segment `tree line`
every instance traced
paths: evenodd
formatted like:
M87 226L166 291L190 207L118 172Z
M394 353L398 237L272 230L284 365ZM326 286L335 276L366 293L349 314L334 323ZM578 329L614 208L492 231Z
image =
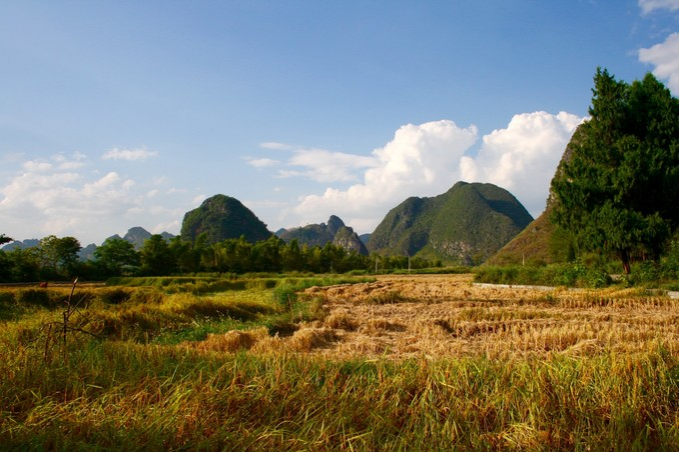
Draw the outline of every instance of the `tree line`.
M321 246L300 245L296 239L287 243L274 235L266 240L252 243L242 237L209 244L206 235L200 235L193 244L178 237L167 240L157 233L145 241L141 249L137 251L132 243L120 238L110 238L95 250L93 260L81 261L78 256L82 246L76 238L49 236L41 239L38 246L8 251L0 250L0 282L16 282L68 280L76 276L91 280L101 280L116 276L163 276L177 274L192 274L204 272L218 273L285 272L342 273L352 271L378 271L410 268L415 269L441 266L441 262L403 256L382 256L375 254L366 256L331 243Z

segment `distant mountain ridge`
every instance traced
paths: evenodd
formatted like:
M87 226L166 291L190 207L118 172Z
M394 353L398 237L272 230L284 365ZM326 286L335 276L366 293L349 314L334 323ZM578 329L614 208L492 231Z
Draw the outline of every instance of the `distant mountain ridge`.
M105 240L114 239L122 239L133 244L136 250L140 250L143 246L144 242L150 238L153 234L149 232L142 227L137 226L129 229L123 237L120 237L117 233ZM167 241L168 241L176 236L167 232L163 232L159 234Z
M10 251L16 249L24 249L34 247L40 244L40 239L27 239L25 240L14 240L0 248L4 251Z
M286 242L296 239L300 245L305 244L310 247L317 246L323 247L328 243L332 243L345 249L355 251L360 254L364 255L368 255L368 250L365 245L351 227L346 226L345 223L338 217L334 215L329 217L327 224L313 224L295 228L287 229L282 229L276 232L277 236Z
M491 184L458 182L444 194L429 198L410 197L390 211L371 235L367 245L369 251L390 255L402 255L417 256L429 259L439 259L447 263L474 265L481 263L494 254L504 245L529 224L533 219L520 202L506 190Z

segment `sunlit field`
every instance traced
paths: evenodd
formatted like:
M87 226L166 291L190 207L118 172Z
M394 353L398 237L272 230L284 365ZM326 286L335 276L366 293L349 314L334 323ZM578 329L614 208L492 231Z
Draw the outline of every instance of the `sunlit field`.
M219 281L201 279L128 281L126 286L105 287L15 288L0 290L0 445L5 450L423 450L671 450L679 447L679 352L677 345L679 302L663 293L634 289L569 290L564 288L487 287L473 284L471 275L394 275L372 278L245 278Z

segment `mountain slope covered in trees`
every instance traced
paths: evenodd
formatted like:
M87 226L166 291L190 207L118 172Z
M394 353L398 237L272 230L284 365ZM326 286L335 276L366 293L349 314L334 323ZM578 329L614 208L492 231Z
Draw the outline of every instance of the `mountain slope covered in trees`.
M505 190L492 184L458 182L444 194L430 198L411 197L390 211L371 236L367 246L370 251L388 255L404 255L421 257L429 259L439 259L445 262L469 265L479 264L496 252L532 221L532 217L514 196Z
M219 193L207 199L197 208L186 213L183 220L181 231L181 239L193 243L199 235L205 234L207 244L217 243L226 239L237 238L243 235L248 242L255 242L265 240L272 235L265 224L250 210L237 199Z

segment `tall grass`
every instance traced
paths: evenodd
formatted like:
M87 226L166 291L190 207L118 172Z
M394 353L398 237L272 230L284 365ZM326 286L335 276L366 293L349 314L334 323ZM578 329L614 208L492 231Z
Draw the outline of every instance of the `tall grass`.
M377 360L335 362L295 355L255 356L244 353L227 355L201 355L171 347L92 342L82 349L72 351L70 362L54 367L37 366L19 356L0 364L0 399L3 409L0 419L0 444L10 448L57 449L98 447L110 450L205 449L242 450L449 450L453 449L594 450L666 450L678 447L677 412L679 397L677 359L660 348L641 356L607 355L577 360L558 355L546 360L491 361L481 357L457 360L411 360L399 363Z

